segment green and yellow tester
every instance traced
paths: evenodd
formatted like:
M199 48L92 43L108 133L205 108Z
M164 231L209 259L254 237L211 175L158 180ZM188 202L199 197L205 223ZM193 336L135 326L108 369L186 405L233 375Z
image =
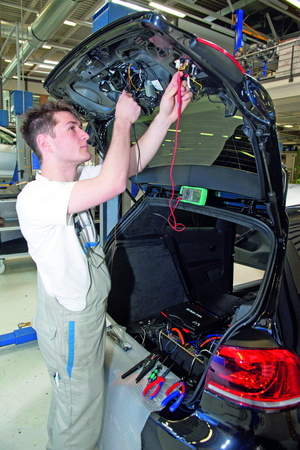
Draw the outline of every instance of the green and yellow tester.
M184 186L182 186L180 190L180 197L183 199L180 201L197 205L205 205L207 197L207 193L208 193L207 189L203 188Z

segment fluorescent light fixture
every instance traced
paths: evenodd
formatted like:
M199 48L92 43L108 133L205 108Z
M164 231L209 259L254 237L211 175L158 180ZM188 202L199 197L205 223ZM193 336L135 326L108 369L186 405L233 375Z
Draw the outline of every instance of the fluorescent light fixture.
M214 134L206 133L200 133L200 135L209 136L214 136Z
M287 0L287 2L288 2L299 8L300 8L300 1L298 0Z
M169 13L179 17L182 18L183 18L187 15L183 13L176 10L172 8L167 7L154 2L150 2L149 5L150 6Z
M8 62L10 63L12 60L6 59L3 61Z
M42 73L48 75L49 75L49 72L41 71L33 69L32 73L33 72L38 73Z
M233 117L237 119L239 119L243 120L243 117L234 115Z
M176 132L176 129L169 129L168 131L172 132ZM177 130L178 133L182 131L181 130Z
M128 8L138 11L144 11L148 9L146 7L142 7L129 2L127 2L120 0L112 0L112 3L119 4Z
M65 19L64 24L71 26L76 26L76 23L68 20L66 20Z
M51 70L54 69L55 66L52 65L52 66L45 64L39 64L38 66L39 68L43 68Z
M241 137L235 136L235 139L241 139Z
M30 66L34 65L34 63L26 62L25 61L24 65Z
M293 125L284 125L285 128L293 128Z
M18 77L16 76L11 77L14 79L18 79Z
M44 59L44 63L52 65L55 65L59 63L57 61L45 60Z
M228 138L228 136L226 135L221 136L224 138Z
M53 48L49 45L45 44L41 46L43 47L42 48L46 49L50 49Z

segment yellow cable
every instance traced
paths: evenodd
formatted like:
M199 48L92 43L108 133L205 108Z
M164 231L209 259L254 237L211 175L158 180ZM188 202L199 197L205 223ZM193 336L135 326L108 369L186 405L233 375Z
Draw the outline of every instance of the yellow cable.
M140 89L136 88L134 84L133 83L130 73L130 68L132 65L131 63L128 68L128 75L131 83L135 90L139 91L143 91L145 89Z

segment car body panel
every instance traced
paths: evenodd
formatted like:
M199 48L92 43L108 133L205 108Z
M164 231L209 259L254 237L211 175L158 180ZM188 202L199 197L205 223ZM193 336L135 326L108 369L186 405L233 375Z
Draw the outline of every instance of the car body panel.
M61 61L45 80L44 86L54 97L66 99L69 103L73 104L104 140L107 124L112 118L118 96L126 86L126 79L115 75L123 64L130 66L136 64L147 78L155 84L156 92L152 97L142 93L140 88L132 87L131 91L140 104L145 115L151 115L159 103L161 96L176 68L175 60L181 59L188 61L187 70L194 85L194 97L197 101L204 91L218 96L217 100L224 105L224 117L233 117L237 111L244 119L243 131L251 143L255 158L258 176L249 175L247 170L242 171L244 178L249 177L248 196L258 199L267 199L269 191L274 190L281 206L283 202L283 191L281 173L278 162L280 157L276 130L275 113L271 98L265 90L257 81L246 75L232 57L216 46L176 27L166 21L164 17L158 14L147 12L131 14L99 30L80 44ZM221 179L228 180L228 186L222 186L218 189L245 195L242 182L231 188L229 181L233 178L230 172ZM147 181L151 184L154 179L163 184L159 171L153 170L143 174L143 179L148 176ZM206 178L214 178L216 183L220 178L217 170L210 162ZM201 146L193 161L201 160ZM102 145L102 152L106 150L108 146ZM194 117L196 127L197 117Z

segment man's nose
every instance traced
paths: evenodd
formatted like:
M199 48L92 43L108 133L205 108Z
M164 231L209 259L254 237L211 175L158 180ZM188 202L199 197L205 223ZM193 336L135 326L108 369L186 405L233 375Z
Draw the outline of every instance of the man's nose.
M87 133L83 130L82 129L82 133L81 137L82 139L87 141L89 138L89 134Z

